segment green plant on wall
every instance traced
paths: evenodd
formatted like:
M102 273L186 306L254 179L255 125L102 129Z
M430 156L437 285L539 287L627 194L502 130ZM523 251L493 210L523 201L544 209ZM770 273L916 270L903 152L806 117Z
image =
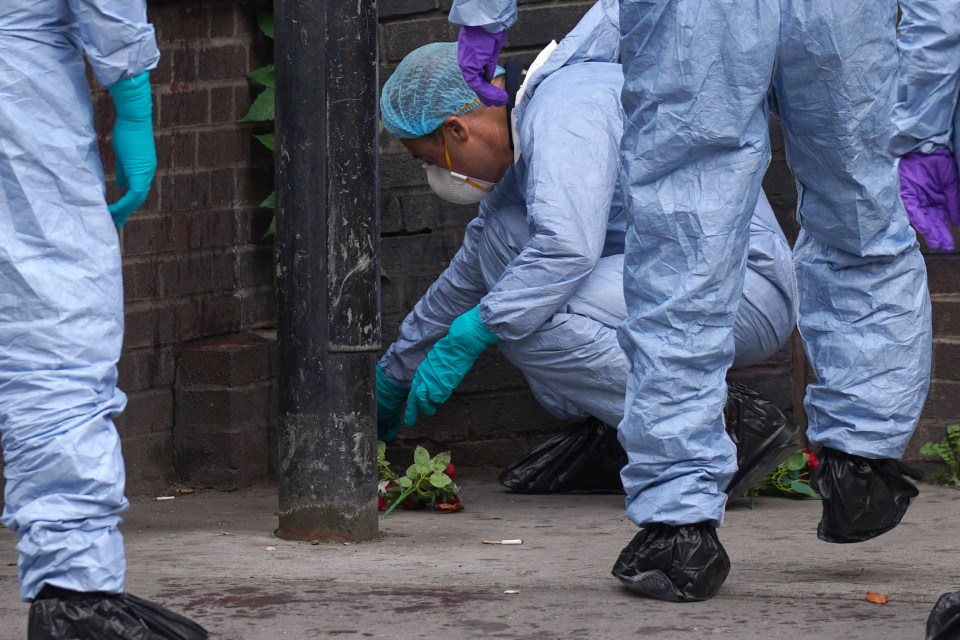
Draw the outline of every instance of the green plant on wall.
M247 77L256 85L262 88L245 115L241 118L240 122L275 122L275 69L273 64L269 64L248 73ZM263 11L257 13L257 22L262 33L272 40L275 32L274 15L270 12ZM276 145L275 133L257 134L253 136L274 154ZM276 192L272 191L259 205L273 211L276 207ZM276 218L274 217L263 237L269 237L276 234ZM390 277L381 265L380 270L380 278L390 282Z
M274 65L270 64L249 72L247 76L255 85L263 87L240 122L273 122L275 118L275 80ZM274 17L272 13L266 12L258 12L257 20L260 30L270 39L274 39ZM275 133L270 133L254 135L255 138L272 152L275 152ZM276 195L275 190L261 202L259 206L272 210L276 208ZM275 235L275 219L274 217L263 237Z
M946 427L946 436L938 442L928 442L920 448L921 455L940 458L948 467L948 472L942 471L937 471L934 476L934 481L940 484L947 484L960 489L960 425L954 424Z

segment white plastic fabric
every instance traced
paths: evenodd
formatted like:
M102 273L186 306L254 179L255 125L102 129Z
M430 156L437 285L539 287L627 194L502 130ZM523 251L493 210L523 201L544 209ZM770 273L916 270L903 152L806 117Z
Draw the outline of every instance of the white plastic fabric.
M6 482L3 523L17 534L22 598L31 600L45 583L77 591L122 592L125 566L119 514L125 509L123 464L113 418L122 411L127 398L116 386L123 327L121 267L117 233L104 200L105 185L93 125L92 108L83 60L84 53L100 82L108 85L155 67L159 55L142 0L11 0L0 3L0 346L0 418Z

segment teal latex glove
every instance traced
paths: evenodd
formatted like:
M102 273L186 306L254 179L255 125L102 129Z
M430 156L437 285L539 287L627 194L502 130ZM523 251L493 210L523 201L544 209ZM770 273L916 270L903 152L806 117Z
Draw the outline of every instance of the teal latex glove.
M390 379L378 363L376 367L376 389L377 411L378 440L389 442L394 440L402 425L402 413L401 408L406 392Z
M122 227L129 217L147 198L157 165L152 120L152 103L149 80L149 72L144 72L139 75L116 82L109 88L116 110L116 118L113 130L113 145L116 157L116 182L119 187L128 189L121 199L107 207L118 229Z
M407 425L415 424L418 414L432 415L436 414L436 407L446 401L465 376L481 353L489 346L501 340L487 329L480 317L478 306L469 311L457 317L451 324L447 335L438 341L416 371L407 400L404 421Z

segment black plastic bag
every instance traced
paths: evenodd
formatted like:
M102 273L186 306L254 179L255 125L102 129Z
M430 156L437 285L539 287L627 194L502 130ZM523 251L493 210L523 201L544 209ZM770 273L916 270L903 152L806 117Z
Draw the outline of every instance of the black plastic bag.
M518 493L557 493L562 492L623 493L619 472L626 464L628 457L617 439L617 429L592 418L568 428L522 456L503 471L497 478L502 485ZM736 383L729 385L724 415L727 432L737 445L738 470L728 486L730 496L740 496L772 471L799 447L796 426L777 406L743 385Z
M187 618L166 609L154 603L129 594L82 593L46 586L30 606L28 630L28 640L206 640L210 636L204 628Z
M703 601L715 595L724 582L730 570L730 561L716 534L715 528L707 523L673 526L661 524L653 524L637 533L629 545L622 550L611 572L618 579L629 589L643 596L678 602Z
M562 492L623 493L619 473L627 461L626 454L617 439L616 429L592 418L583 422L575 424L525 454L500 473L498 480L502 486L519 493L558 493Z
M730 497L740 497L773 471L793 453L799 449L798 429L795 423L776 405L741 383L728 384L728 396L724 411L725 429L736 445L738 469L725 490Z
M878 536L897 526L908 508L911 499L920 493L909 479L922 480L923 473L897 460L889 459L869 459L825 447L818 452L819 465L811 479L811 485L823 498L823 513L817 532L819 540L835 543L852 543L865 541Z
M925 640L957 640L960 636L960 591L944 594L940 597L927 619Z

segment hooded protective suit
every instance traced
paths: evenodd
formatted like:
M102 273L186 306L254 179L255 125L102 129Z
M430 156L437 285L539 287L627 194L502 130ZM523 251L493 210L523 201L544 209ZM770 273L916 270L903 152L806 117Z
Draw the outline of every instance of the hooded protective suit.
M116 386L123 327L121 263L117 232L104 198L105 186L93 124L91 101L84 66L84 55L101 83L108 87L155 67L159 55L142 0L11 0L0 4L0 271L0 429L5 461L6 490L3 523L17 534L22 598L32 600L44 583L75 591L122 592L125 566L119 514L128 506L124 493L124 469L113 418L122 411L127 398Z
M617 341L616 327L627 316L622 286L626 216L618 188L623 113L620 103L623 75L617 60L619 37L616 25L598 4L554 50L543 65L530 73L516 110L518 159L481 205L478 217L469 224L462 248L401 325L399 338L380 361L381 369L401 387L408 387L419 364L453 319L477 305L485 326L503 340L499 345L506 357L522 370L538 400L553 414L566 420L592 415L614 426L621 421L629 364ZM759 199L750 223L748 282L735 328L738 364L749 364L768 358L786 341L794 325L794 289L790 250L765 198Z
M772 87L787 143L787 159L798 183L801 233L794 251L799 297L799 325L816 379L806 390L807 436L812 443L868 458L901 458L916 425L928 390L931 354L930 308L924 261L899 199L896 166L888 150L896 63L896 2L769 0L751 3L684 3L673 0L621 0L619 16L625 83L622 97L626 119L620 187L628 216L624 276L628 316L618 333L631 365L625 412L618 434L630 458L622 474L629 518L637 524L721 523L726 499L723 489L736 468L735 447L723 430L722 409L726 396L725 375L735 356L734 326L744 291L750 223L769 161L768 96ZM500 31L516 21L516 0L453 0L450 21ZM610 0L602 1L608 19L616 10Z

